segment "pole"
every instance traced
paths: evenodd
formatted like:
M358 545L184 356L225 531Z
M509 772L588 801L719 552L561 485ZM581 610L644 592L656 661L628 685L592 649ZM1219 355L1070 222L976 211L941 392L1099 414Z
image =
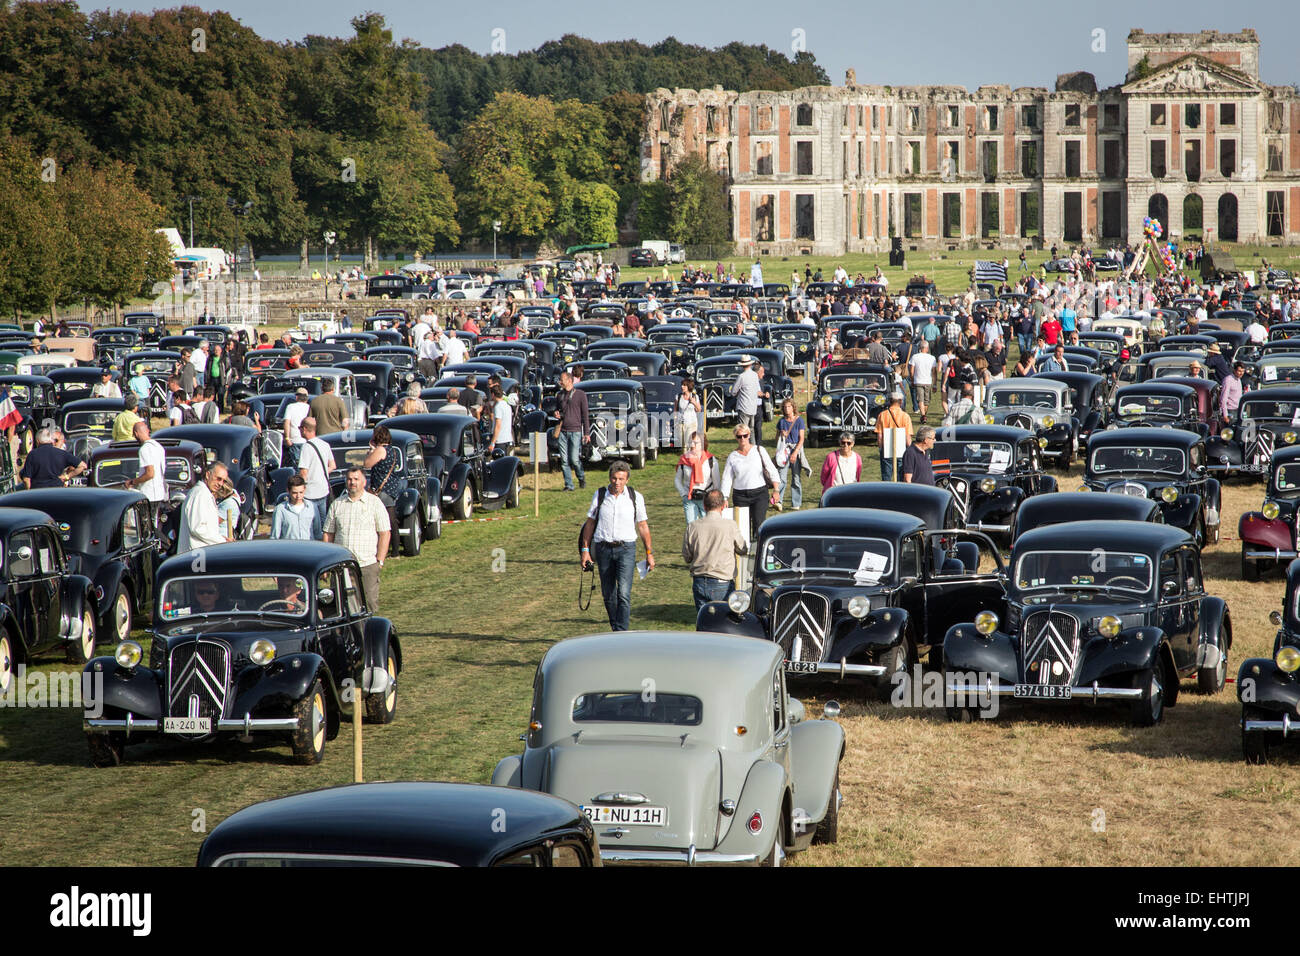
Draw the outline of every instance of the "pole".
M538 456L534 453L533 457L534 485L534 518L539 517L540 500L539 493L539 481L540 481ZM545 433L542 433L544 438Z
M193 197L188 197L189 209L189 242L190 248L193 248Z
M354 688L353 711L354 745L353 751L354 763L354 783L363 783L362 738L362 718L363 712L362 681L358 680Z

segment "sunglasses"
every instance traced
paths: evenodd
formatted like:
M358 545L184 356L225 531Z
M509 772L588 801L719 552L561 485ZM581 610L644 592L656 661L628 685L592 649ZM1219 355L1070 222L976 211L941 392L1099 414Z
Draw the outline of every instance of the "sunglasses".
M215 595L219 592L213 588L207 589L200 589L196 590L195 594L202 596L210 596Z
M741 433L737 435L737 439L747 439L751 437L749 432Z
M843 447L852 447L854 443L849 441L841 441L840 444Z

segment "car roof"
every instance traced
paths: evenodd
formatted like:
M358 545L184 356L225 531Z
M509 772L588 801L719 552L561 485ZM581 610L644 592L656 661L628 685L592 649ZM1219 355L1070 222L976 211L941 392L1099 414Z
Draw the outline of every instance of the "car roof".
M1024 439L1033 437L1035 433L1025 429L1006 425L968 424L941 428L936 431L936 439L943 442L982 441L998 441L1016 443Z
M398 422L396 429L419 435L453 429L459 431L471 425L477 427L478 423L470 416L451 413L417 413L390 417L378 423L393 430L395 426L391 423Z
M858 509L875 507L917 516L928 522L935 518L942 521L948 510L954 503L953 495L947 489L919 483L874 481L863 481L836 486L827 490L821 497L821 508L847 508Z
M49 515L42 511L34 508L18 507L0 507L0 535L25 528L38 525L54 527L54 521ZM67 489L54 489L62 491Z
M351 551L339 544L331 544L320 541L295 541L268 539L253 541L240 541L203 547L205 574L222 574L273 575L283 573L295 573L309 576L347 560L355 560ZM193 573L193 554L186 553L170 557L159 566L157 574L159 580L169 577L182 577Z
M1243 402L1253 398L1263 398L1273 401L1300 401L1300 385L1286 385L1282 386L1272 386L1266 389L1257 389L1246 392L1240 397Z
M264 801L238 811L213 828L200 849L199 864L210 865L225 855L262 852L365 857L442 862L463 866L481 866L550 835L559 836L577 829L588 830L581 813L573 804L551 795L521 789L470 784L423 782L388 782L346 785ZM467 826L466 820L487 819L499 811L509 827Z
M1085 520L1127 520L1144 521L1160 509L1159 504L1150 498L1142 498L1131 495L1106 492L1057 492L1026 497L1017 512L1016 524L1029 523L1042 527L1066 522L1057 518L1075 513L1088 515Z
M583 390L606 390L612 388L623 388L633 391L641 390L642 382L637 379L612 378L610 379L595 379L576 382L574 387Z
M1115 391L1116 398L1129 394L1137 394L1146 393L1172 395L1184 395L1195 390L1191 385L1171 380L1167 378L1153 379L1142 382L1123 385Z
M1088 443L1090 449L1094 447L1143 445L1145 444L1163 446L1174 445L1189 448L1203 441L1199 434L1180 429L1138 426L1107 431L1093 432Z
M765 538L777 534L830 534L839 533L883 535L901 537L914 531L925 529L925 523L914 515L891 510L862 507L828 507L770 515L763 523L761 533Z
M373 428L353 429L331 433L320 437L331 447L337 446L368 445L373 433ZM389 428L392 444L399 446L422 440L418 434L406 430Z
M1162 551L1192 540L1188 533L1177 526L1148 522L1119 522L1112 520L1085 520L1068 522L1040 527L1026 532L1017 539L1014 550L1018 553L1027 550L1060 549L1075 551L1097 549L1119 551L1133 550Z
M1014 377L990 381L986 387L986 391L994 391L1036 389L1041 389L1046 385L1051 391L1062 392L1069 390L1069 386L1065 382L1035 377Z
M1038 372L1031 376L1031 380L1054 380L1065 384L1073 388L1088 385L1095 387L1106 380L1101 376L1091 372L1067 371L1058 371Z

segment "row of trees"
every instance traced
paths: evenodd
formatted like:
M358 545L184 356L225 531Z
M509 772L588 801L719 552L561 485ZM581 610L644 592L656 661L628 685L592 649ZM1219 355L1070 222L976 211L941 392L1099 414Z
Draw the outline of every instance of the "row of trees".
M526 54L480 56L458 45L434 51L396 42L379 14L357 16L349 39L309 37L297 43L269 43L228 15L188 7L145 14L114 11L83 12L72 1L0 3L0 196L21 203L33 175L46 187L39 202L61 205L64 214L46 219L38 200L5 222L42 221L45 230L62 228L81 212L73 191L94 180L109 184L92 205L104 233L118 235L126 223L179 224L186 234L192 205L196 244L234 246L237 227L231 208L253 202L237 230L262 250L301 249L332 229L344 247L372 254L381 246L431 251L453 247L465 239L488 240L497 221L505 243L615 241L619 219L639 205L650 210L650 231L682 241L717 241L695 207L714 209L722 186L689 166L678 183L643 188L638 181L646 92L662 85L784 88L827 80L808 53L790 60L765 48L733 44L716 51L668 40L651 47L632 42L599 44L570 35ZM149 238L114 246L136 257L103 289L71 274L14 292L12 276L45 269L4 263L0 307L77 296L100 302L155 272ZM8 256L19 242L42 249L34 233L20 240L6 237ZM59 173L53 183L38 178L52 163ZM57 256L65 266L81 254ZM102 272L116 260L100 258Z

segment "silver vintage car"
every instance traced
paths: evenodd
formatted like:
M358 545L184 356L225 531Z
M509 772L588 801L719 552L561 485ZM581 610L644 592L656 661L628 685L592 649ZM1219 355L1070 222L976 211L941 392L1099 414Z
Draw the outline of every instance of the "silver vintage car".
M525 751L499 761L491 783L541 791L576 802L596 827L603 863L710 865L779 865L786 854L838 838L839 766L846 745L843 730L834 720L805 720L802 705L787 696L782 648L769 641L705 632L620 632L567 639L551 647L537 669ZM827 703L827 715L838 714L838 705Z
M986 388L984 423L1017 427L1036 432L1045 457L1053 459L1060 467L1067 467L1078 449L1077 431L1074 420L1073 393L1069 385L1052 379L1035 376L1031 378L1010 378L991 381Z

